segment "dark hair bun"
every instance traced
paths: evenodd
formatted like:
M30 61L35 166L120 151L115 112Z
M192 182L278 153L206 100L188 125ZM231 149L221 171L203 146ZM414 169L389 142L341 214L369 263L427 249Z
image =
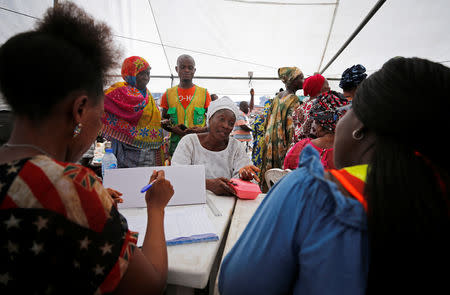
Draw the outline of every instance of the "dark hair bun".
M86 91L91 99L98 99L102 93L107 74L112 68L117 67L120 59L119 51L113 45L113 38L110 30L106 24L98 23L79 7L70 2L64 2L53 8L48 9L42 21L39 22L35 30L19 34L9 39L0 49L0 89L15 113L26 116L32 119L40 119L48 115L53 107L67 97L71 91Z
M343 89L344 91L353 89L357 87L367 76L366 72L366 68L360 64L356 65L354 65L343 72L340 83L339 82L339 87Z

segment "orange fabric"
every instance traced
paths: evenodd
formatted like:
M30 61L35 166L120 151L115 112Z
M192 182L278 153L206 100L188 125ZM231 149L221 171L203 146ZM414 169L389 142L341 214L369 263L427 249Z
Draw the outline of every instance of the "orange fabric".
M183 107L186 109L191 101L194 95L195 91L195 86L192 87L188 89L185 89L178 87L179 100L181 101ZM162 97L161 100L160 106L165 109L168 109L167 94L167 92L165 92ZM208 91L206 94L206 99L204 108L208 108L211 101L211 97Z
M338 170L332 169L328 170L343 186L352 196L362 204L366 212L368 208L367 202L363 194L364 190L364 182L344 170Z

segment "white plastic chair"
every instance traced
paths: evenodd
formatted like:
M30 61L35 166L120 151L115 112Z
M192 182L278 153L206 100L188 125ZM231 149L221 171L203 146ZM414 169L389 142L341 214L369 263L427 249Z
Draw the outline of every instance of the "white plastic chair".
M272 185L273 185L283 177L287 174L293 170L288 169L282 170L284 169L277 168L273 168L266 171L264 176L269 189L270 189Z

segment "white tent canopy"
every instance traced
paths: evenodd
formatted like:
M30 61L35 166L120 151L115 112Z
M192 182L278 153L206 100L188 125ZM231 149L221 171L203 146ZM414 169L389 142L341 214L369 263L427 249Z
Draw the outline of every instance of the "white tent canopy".
M196 76L217 77L248 77L248 72L253 72L253 77L277 77L277 68L284 66L297 66L308 76L323 69L376 4L377 0L293 0L287 1L196 0L73 0L97 19L111 25L117 44L123 48L123 57L134 55L142 56L151 63L151 76L177 77L175 69L177 56L186 53L194 57L197 69ZM387 0L348 46L323 74L330 78L338 78L346 68L359 63L366 67L369 74L380 68L385 61L394 56L417 56L450 65L450 19L448 15L450 8L450 0ZM32 29L37 19L41 18L46 9L54 5L54 0L0 0L0 45L14 34ZM249 87L254 87L257 97L262 95L273 96L278 89L285 86L278 80L247 80L195 79L195 83L219 95L229 95L236 100L248 99ZM179 81L175 79L153 77L148 86L152 92L162 92ZM339 90L337 82L331 81L332 89Z

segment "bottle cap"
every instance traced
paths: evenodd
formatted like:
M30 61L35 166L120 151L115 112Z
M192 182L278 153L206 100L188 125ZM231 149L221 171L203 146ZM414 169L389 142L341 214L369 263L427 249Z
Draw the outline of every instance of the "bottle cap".
M106 148L105 151L107 153L111 153L114 151L110 148Z
M108 149L112 148L110 147L112 146L110 141L106 141L105 144L105 150Z

